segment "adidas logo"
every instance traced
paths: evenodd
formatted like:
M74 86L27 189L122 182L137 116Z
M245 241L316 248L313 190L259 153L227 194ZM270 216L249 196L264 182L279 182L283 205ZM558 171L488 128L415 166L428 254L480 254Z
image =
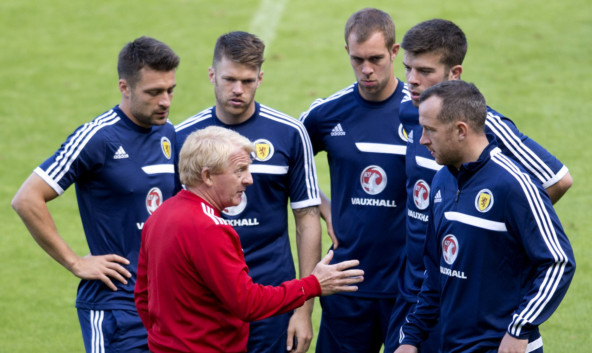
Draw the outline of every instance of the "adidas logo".
M339 123L332 129L331 134L331 136L342 136L346 135L346 134L342 127L340 123Z
M408 136L408 141L409 143L413 143L414 141L413 142L414 138L414 135L413 130L411 130Z
M120 159L129 158L129 156L125 151L121 145L118 150L115 153L113 157L113 159Z
M438 190L434 198L434 203L437 203L442 202L442 199L440 190Z

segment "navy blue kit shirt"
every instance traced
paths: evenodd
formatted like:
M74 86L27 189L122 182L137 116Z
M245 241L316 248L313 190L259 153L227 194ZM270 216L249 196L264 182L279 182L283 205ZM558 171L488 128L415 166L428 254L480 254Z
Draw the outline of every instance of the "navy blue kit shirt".
M369 102L362 98L355 83L325 99L317 99L300 118L309 133L315 154L326 150L331 174L331 200L332 223L339 245L334 254L333 263L356 258L360 261L359 268L363 269L367 275L362 283L358 285L359 291L352 293L341 293L345 295L374 298L391 298L398 294L397 282L404 266L405 230L405 208L406 196L404 171L406 143L397 113L403 96L403 84L399 81L396 90L387 100L380 102Z
M405 169L407 177L406 183L407 195L407 220L406 224L407 232L406 247L407 261L404 278L400 288L401 294L408 303L415 303L424 277L423 253L426 227L429 221L430 191L431 184L434 174L443 167L435 162L428 149L419 143L422 133L422 128L419 122L418 109L412 103L407 94L400 107L400 119L407 138L406 165Z
M402 343L418 345L436 318L440 317L442 350L446 352L496 352L503 336L507 332L512 336L533 341L539 336L538 326L550 317L564 296L574 274L575 262L572 249L548 196L540 184L532 181L524 169L501 152L493 141L483 152L478 161L462 165L460 171L447 167L438 171L432 182L430 200L432 204L425 246L426 277L419 295L415 312L408 316L408 321L402 328Z
M288 216L286 204L295 209L317 206L321 202L310 140L302 124L297 120L267 106L256 102L254 114L241 124L226 125L217 118L215 106L208 108L184 121L176 126L177 138L176 153L178 154L188 135L197 130L213 125L231 129L246 137L255 144L256 149L249 169L253 178L253 185L247 187L240 204L223 210L222 215L234 228L240 237L250 275L255 282L267 285L278 285L285 281L296 278L288 231Z
M401 286L401 292L408 302L414 303L421 286L424 271L423 258L423 251L426 228L429 221L429 215L431 184L434 175L442 167L435 162L428 149L419 143L422 133L422 128L419 124L418 108L413 105L410 97L406 96L400 107L400 118L408 138L406 158L407 192L407 263L404 282ZM559 160L536 142L520 132L512 121L489 107L487 107L488 114L486 120L485 131L494 136L502 152L519 164L532 176L533 182L541 184L545 188L549 187L564 177L568 170Z
M123 266L133 274L126 285L113 280L118 289L114 292L99 280L82 280L79 285L76 303L77 308L96 310L128 309L135 310L134 289L142 229L146 219L164 200L172 196L174 191L174 157L172 150L175 143L174 126L170 123L145 129L135 124L117 106L78 128L67 138L56 153L34 171L60 195L71 185L75 184L80 216L91 255L118 254L128 259L131 265Z

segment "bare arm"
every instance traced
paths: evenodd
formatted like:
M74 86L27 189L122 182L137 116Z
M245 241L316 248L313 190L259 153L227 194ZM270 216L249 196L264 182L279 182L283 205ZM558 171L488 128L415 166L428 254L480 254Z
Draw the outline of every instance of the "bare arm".
M14 197L11 204L13 208L21 218L32 236L44 251L59 263L78 277L84 279L99 279L113 290L117 290L109 276L125 284L131 273L118 263L129 264L128 260L118 255L89 256L81 258L74 252L58 233L57 228L46 203L54 199L59 195L40 177L34 172L23 184Z
M400 345L395 351L395 353L417 353L418 351L418 349L414 346L406 344L402 344L404 345Z
M314 268L321 258L321 228L319 212L319 208L316 206L293 210L296 226L296 237L300 278L307 276L312 273ZM288 326L287 351L291 352L303 353L307 351L312 340L313 335L311 317L314 305L314 298L308 300L302 307L295 309ZM297 337L297 344L294 348L294 337Z
M553 204L560 200L561 198L573 184L573 179L570 173L568 171L561 180L556 183L546 189L547 192Z
M330 199L326 196L322 190L320 191L321 201L321 205L319 205L320 214L326 224L328 234L332 241L334 250L338 247L338 241L333 229L332 222L331 207L331 203Z
M499 347L498 352L501 353L525 353L527 349L528 343L528 339L520 339L513 337L507 333L506 333L503 338Z

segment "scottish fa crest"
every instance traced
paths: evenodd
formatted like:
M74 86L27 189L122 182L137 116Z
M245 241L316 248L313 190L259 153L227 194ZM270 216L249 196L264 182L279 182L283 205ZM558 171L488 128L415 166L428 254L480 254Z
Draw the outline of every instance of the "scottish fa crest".
M170 159L171 157L171 145L170 140L166 137L163 136L160 141L161 143L161 148L163 153L167 159Z
M406 131L405 130L402 124L400 124L398 128L398 134L401 139L406 142L409 142L409 138Z
M478 211L484 213L490 210L494 203L494 198L492 192L488 189L481 189L483 190L479 191L475 199L475 206Z
M255 147L254 156L255 159L262 162L269 160L273 156L274 152L274 147L271 143L271 142L265 139L259 139L254 142Z

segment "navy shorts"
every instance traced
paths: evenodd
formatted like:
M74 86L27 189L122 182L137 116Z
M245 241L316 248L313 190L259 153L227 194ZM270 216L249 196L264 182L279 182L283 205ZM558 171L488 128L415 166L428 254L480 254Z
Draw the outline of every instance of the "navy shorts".
M114 353L118 352L149 353L147 342L147 333L136 311L134 310L99 310L77 309L86 353Z
M287 332L289 321L293 313L292 311L284 314L267 318L259 321L251 322L249 329L249 336L247 346L247 352L252 353L285 353L286 351Z
M386 339L385 340L385 347L384 352L391 353L395 351L398 348L400 339L402 339L401 334L401 327L405 320L407 315L414 310L416 304L406 301L402 296L396 299L396 304L391 315ZM440 324L439 323L429 332L428 336L418 349L419 353L430 353L439 352L440 342Z
M534 337L529 338L529 342L526 351L526 353L543 353L543 342L542 338L538 332L533 335ZM496 348L489 350L483 353L497 353L498 351L497 346Z
M395 301L394 299L374 298L365 298L342 295L337 294L320 298L322 309L321 322L317 340L316 353L323 353L355 352L364 353L379 353L386 336L389 321Z
M529 344L528 344L526 353L543 353L543 341L541 336L538 336L538 338L529 341Z

